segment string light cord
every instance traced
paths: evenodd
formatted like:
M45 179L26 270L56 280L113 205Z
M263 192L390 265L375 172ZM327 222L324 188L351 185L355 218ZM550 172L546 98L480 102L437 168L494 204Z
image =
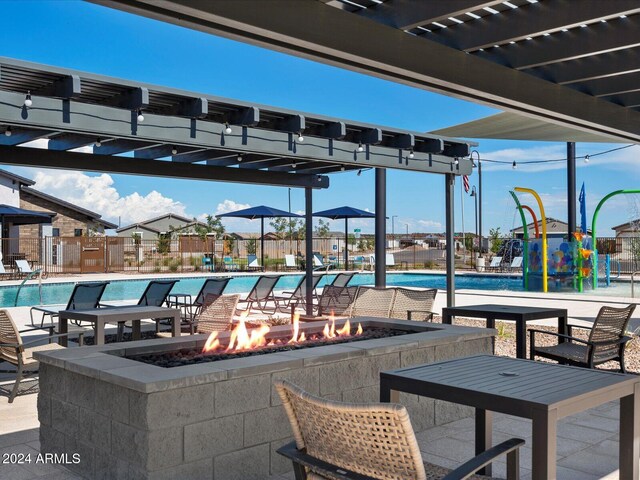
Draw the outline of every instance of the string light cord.
M627 145L595 153L576 156L576 159L590 159L594 157L607 154L632 147L638 146L636 143ZM551 159L529 160L519 160L516 162L520 165L521 164L531 164L554 163L565 162L568 160L565 158L560 159ZM512 164L513 160L502 160L488 159L483 157L480 161L485 162L499 164L503 164L507 165Z

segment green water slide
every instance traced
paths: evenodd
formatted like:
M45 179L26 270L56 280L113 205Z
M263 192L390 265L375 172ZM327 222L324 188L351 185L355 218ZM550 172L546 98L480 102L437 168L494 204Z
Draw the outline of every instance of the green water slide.
M528 242L529 238L527 225L523 208L520 203L517 196L514 191L509 191L514 200L516 204L520 214L523 227L523 282L524 290L528 292Z

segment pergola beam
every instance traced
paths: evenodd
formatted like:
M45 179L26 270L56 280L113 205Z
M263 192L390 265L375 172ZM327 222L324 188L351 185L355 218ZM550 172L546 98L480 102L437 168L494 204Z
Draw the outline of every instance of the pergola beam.
M94 147L94 153L104 155L115 155L135 151L139 149L143 149L158 146L160 142L147 142L138 140L118 139L108 141L101 141L101 147Z
M81 78L77 75L70 75L62 78L45 87L30 91L33 95L58 97L65 98L72 98L82 94Z
M581 130L612 135L624 141L640 142L640 113L532 76L526 73L502 66L428 40L312 0L244 0L241 8L236 1L192 2L185 0L166 0L160 3L150 0L90 0L96 3L214 34L341 67L506 110L514 111L553 123L568 125ZM603 14L603 8L614 8L609 4L616 4L615 13L620 14L620 4L638 3L589 0L585 4L573 2L572 12L581 18ZM547 19L536 20L539 29ZM576 10L591 12L586 17ZM548 16L557 16L553 8ZM575 15L570 22L575 23Z
M0 127L0 145L5 145L9 146L18 145L53 135L55 132L44 130L15 127L11 127L11 135L7 136L5 133L8 127Z
M571 87L588 93L595 96L601 96L612 95L618 93L624 93L640 89L640 72L635 72L616 76L597 79L572 84Z
M240 169L163 161L129 158L95 154L89 155L83 153L19 147L0 146L0 164L21 166L44 167L75 170L151 176L198 180L294 187L328 188L329 180L327 176L293 174L278 172L255 171L250 174Z
M145 87L135 87L102 102L101 103L105 105L132 110L141 109L149 105L149 90Z
M94 144L97 140L97 137L68 133L64 133L51 138L50 139L47 147L51 150L69 150Z
M229 122L231 124L245 126L256 126L260 121L260 112L259 108L255 107L248 107L237 110L230 115Z
M521 40L564 28L569 29L593 22L603 18L613 18L623 14L629 15L640 12L637 0L616 0L612 1L592 0L559 0L554 2L541 2L525 5L503 12L503 14L487 16L473 22L466 22L451 29L441 29L436 32L426 34L427 38L457 49L465 51L473 51L479 49Z

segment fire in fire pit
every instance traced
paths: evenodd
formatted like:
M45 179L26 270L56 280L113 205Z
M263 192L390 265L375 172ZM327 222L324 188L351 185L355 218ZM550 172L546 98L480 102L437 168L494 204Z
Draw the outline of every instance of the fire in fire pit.
M231 332L212 332L201 350L193 349L183 349L175 351L138 355L127 357L135 360L167 368L256 355L261 355L281 351L286 351L365 340L415 333L409 330L371 326L364 327L359 323L355 326L351 324L350 320L346 320L342 326L336 326L336 321L332 317L323 327L316 324L306 324L301 328L297 314L293 321L291 335L284 335L281 330L274 335L268 335L271 329L267 324L256 328L247 329L243 318Z

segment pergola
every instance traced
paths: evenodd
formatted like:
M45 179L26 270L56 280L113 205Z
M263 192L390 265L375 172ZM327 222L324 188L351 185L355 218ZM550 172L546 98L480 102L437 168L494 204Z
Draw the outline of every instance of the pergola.
M145 84L0 57L0 163L4 164L231 182L305 188L307 279L312 282L312 190L330 187L328 174L376 168L376 258L385 258L386 168L445 175L447 181L447 231L449 244L453 249L453 180L456 175L471 175L470 143L454 139L281 109L202 94ZM385 285L385 262L376 262L376 285ZM28 142L47 138L46 149L29 148ZM453 257L451 253L450 274L453 280Z
M95 3L329 64L483 104L545 122L626 142L638 143L640 138L640 5L634 0L277 0L87 0ZM570 228L575 227L576 198L575 191L575 144L569 141L567 151L568 217ZM453 267L448 263L448 285L453 286ZM450 287L447 302L451 305L455 300Z

